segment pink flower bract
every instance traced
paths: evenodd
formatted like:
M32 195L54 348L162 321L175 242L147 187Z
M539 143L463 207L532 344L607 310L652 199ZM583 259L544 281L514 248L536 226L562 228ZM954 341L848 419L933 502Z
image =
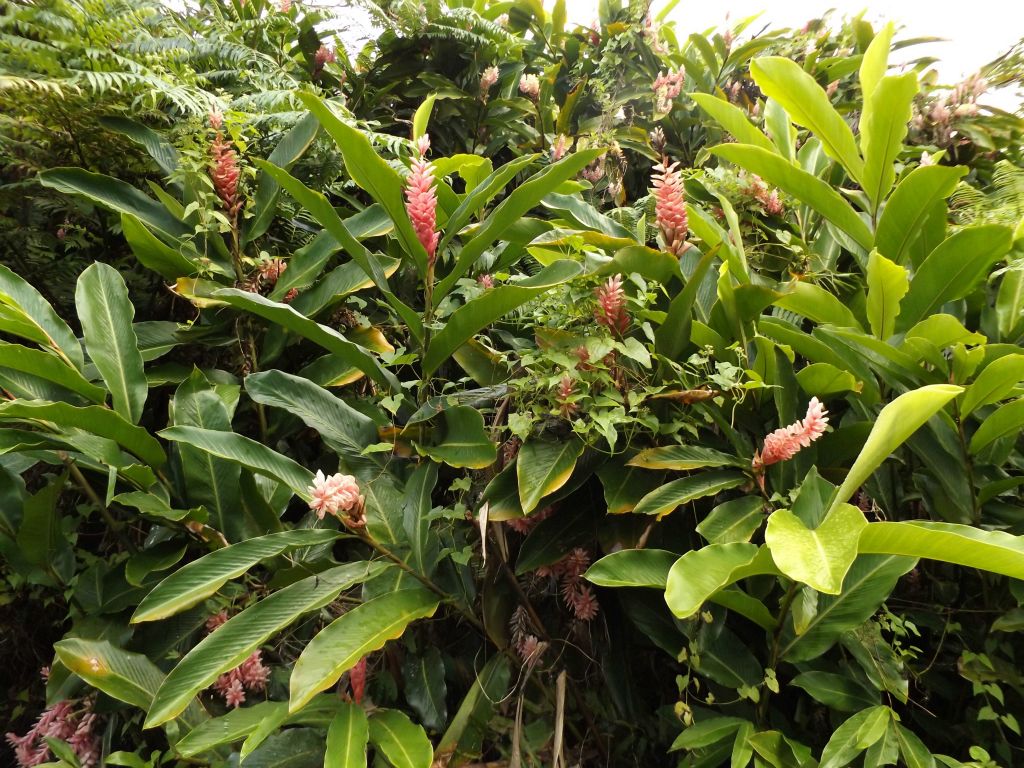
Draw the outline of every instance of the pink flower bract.
M688 222L682 178L676 170L678 163L667 165L660 164L654 167L653 184L653 194L655 198L656 217L658 226L663 238L665 251L677 255L682 251L688 231Z
M311 497L310 508L315 511L321 520L326 513L341 517L340 513L345 513L350 517L342 521L354 526L362 517L362 512L365 501L354 476L338 473L327 476L319 469L309 490Z
M755 456L754 467L756 469L789 459L823 435L828 424L827 412L815 396L810 400L805 417L790 425L776 430L766 437L761 453Z
M413 161L410 174L406 180L405 194L406 198L406 209L419 241L427 252L429 263L433 264L436 257L436 249L440 234L436 230L436 212L437 200L432 164L422 159L422 153L421 158Z
M623 278L621 274L617 274L596 289L595 294L599 304L595 312L595 318L597 322L607 327L615 333L621 336L627 329L629 325L629 317L625 307L625 295L622 285Z

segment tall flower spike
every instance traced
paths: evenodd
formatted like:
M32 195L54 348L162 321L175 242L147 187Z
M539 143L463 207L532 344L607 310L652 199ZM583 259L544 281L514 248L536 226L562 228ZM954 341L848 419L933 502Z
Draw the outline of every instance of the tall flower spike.
M479 88L481 97L486 100L488 96L490 88L498 81L500 72L497 66L490 66L485 69L481 75Z
M572 144L572 139L563 134L558 134L551 147L551 156L552 162L556 162L564 157L566 153Z
M241 201L238 194L238 188L240 176L236 152L229 142L224 140L219 131L210 147L211 158L210 175L216 191L229 215L236 216L241 206Z
M805 417L790 425L776 430L766 437L761 453L754 458L753 465L755 471L760 471L763 467L792 458L798 452L822 436L828 423L827 412L815 396L810 400Z
M619 336L623 335L629 326L629 318L625 305L625 295L622 285L623 278L621 274L617 274L609 279L594 291L599 304L595 312L595 318L597 322L607 327Z
M688 223L682 178L676 170L678 162L666 166L664 162L654 167L653 184L653 194L655 198L657 223L663 239L665 250L674 255L679 255L685 246L685 241L688 231Z
M405 191L406 209L412 223L418 239L426 251L429 262L432 266L436 258L436 249L440 234L436 230L436 212L437 200L432 164L423 159L423 155L429 146L429 137L425 136L419 140L418 148L421 153L420 159L414 160L411 166L411 172L407 178Z

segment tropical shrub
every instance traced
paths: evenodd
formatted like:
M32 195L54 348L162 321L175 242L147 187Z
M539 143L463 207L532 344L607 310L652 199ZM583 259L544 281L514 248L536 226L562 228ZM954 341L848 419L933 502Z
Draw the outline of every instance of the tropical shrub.
M46 712L36 685L11 710L14 754L22 765L361 765L574 764L1011 766L1021 746L1018 648L1024 567L1020 500L1024 300L1015 118L987 121L977 84L946 94L919 86L928 63L890 74L894 32L855 20L833 34L817 27L735 43L738 29L677 43L670 24L644 26L642 9L605 6L596 30L567 30L563 12L529 4L433 9L419 28L397 7L374 67L327 59L301 25L294 29L252 1L225 10L225 36L267 53L313 54L311 80L283 89L290 117L267 124L245 109L222 106L163 131L131 119L119 124L153 160L148 183L106 167L50 167L35 176L42 188L114 216L134 264L94 262L75 278L72 315L16 270L0 265L0 526L5 600L25 670L45 665ZM168 289L162 316L136 311L144 276ZM395 85L422 71L420 83L392 97Z

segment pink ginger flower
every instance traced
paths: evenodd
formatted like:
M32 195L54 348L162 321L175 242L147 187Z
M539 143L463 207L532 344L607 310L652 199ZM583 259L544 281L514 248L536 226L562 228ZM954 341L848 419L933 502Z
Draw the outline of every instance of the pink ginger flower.
M238 194L240 174L236 152L229 142L225 141L219 131L210 149L212 160L209 173L213 181L214 187L223 204L225 209L231 216L236 216L241 207L241 201Z
M292 4L292 0L282 0L279 4L279 9L281 13L287 13L291 10Z
M762 451L754 456L753 465L754 471L760 471L766 466L791 458L803 448L807 447L823 435L828 424L827 412L815 396L810 400L805 417L790 425L776 430L766 437Z
M620 336L624 334L629 325L629 317L625 305L625 295L622 285L623 278L621 274L617 274L594 290L599 304L595 312L595 318L597 322L607 327L614 333Z
M489 289L494 287L494 280L492 275L488 273L483 273L477 276L477 281L480 286L485 289Z
M581 171L581 175L592 184L595 184L601 180L604 176L605 172L602 160L598 159L586 167Z
M217 109L212 109L209 114L209 122L211 127L216 131L220 131L223 125L223 114Z
M65 700L44 711L30 730L23 737L13 733L6 733L6 739L14 750L16 763L21 768L26 768L48 762L52 757L45 738L53 738L68 742L83 768L93 768L97 763L99 755L99 742L93 731L96 719L86 704L85 710L75 711L73 702Z
M490 88L498 81L500 72L497 66L489 66L481 73L479 88L481 97L485 100L488 96Z
M654 167L655 172L652 178L657 223L663 239L665 250L674 255L679 255L685 246L685 241L688 231L688 223L683 182L677 170L678 162L666 166L664 162Z
M308 488L311 495L310 508L315 511L321 520L327 513L340 517L345 524L351 527L361 527L365 526L364 508L365 500L354 477L338 473L328 476L318 469L313 485ZM341 517L341 513L346 513L347 517Z
M221 611L207 619L205 626L207 632L211 633L228 621L228 616L227 611Z
M662 113L670 112L672 108L672 101L680 95L685 77L685 71L681 68L677 71L660 72L652 85L656 98L656 111Z
M425 158L431 147L431 142L428 134L424 134L418 138L416 142L416 148L420 158Z
M246 692L254 693L264 691L269 680L271 670L262 663L261 651L257 650L250 655L243 663L234 669L220 675L212 686L223 698L227 706L236 708L246 701Z
M563 416L568 417L574 414L577 410L577 405L569 400L574 394L574 383L570 375L566 372L561 379L558 387L557 396L560 403L561 411Z
M568 150L572 145L572 139L560 133L556 138L551 147L551 156L552 162L556 162L563 158Z
M528 98L534 101L538 99L539 95L540 85L539 78L534 74L525 74L521 79L519 85L519 91Z
M526 634L516 645L516 651L524 662L529 662L536 656L542 654L547 645L543 643L534 634Z
M318 71L327 63L332 63L336 62L337 58L336 52L328 47L324 44L321 44L314 56L315 66Z
M436 258L436 249L440 234L436 230L436 212L437 200L432 164L422 159L422 153L421 158L413 161L410 173L406 180L405 194L406 198L406 209L412 223L418 239L427 252L429 265L433 265Z
M246 699L244 688L241 680L234 677L221 691L226 705L233 708L238 708Z
M564 580L562 591L563 599L567 607L571 609L578 620L590 622L598 614L599 605L591 587L578 578Z

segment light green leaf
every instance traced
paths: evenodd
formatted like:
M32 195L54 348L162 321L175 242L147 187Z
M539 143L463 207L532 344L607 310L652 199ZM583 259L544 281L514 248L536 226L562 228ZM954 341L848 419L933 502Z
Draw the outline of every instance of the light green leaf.
M840 592L845 574L857 556L857 541L860 533L867 524L863 514L858 508L848 504L834 505L822 523L815 529L808 529L798 517L788 510L782 509L776 511L769 517L764 539L778 568L791 579L807 584L816 590L828 594L836 594Z
M889 717L890 711L887 707L880 705L869 709L863 710L852 716L836 729L823 750L819 768L842 768L848 764L867 747L859 745L861 728L880 712Z
M781 308L794 312L819 324L830 324L841 327L848 327L860 330L861 326L851 310L837 297L820 286L805 281L795 281L786 287L786 292L772 303Z
M494 463L497 458L497 445L489 439L484 423L483 415L475 408L468 406L455 406L445 410L440 417L444 425L434 445L423 445L417 442L412 443L419 454L456 468L484 469Z
M871 331L876 337L882 340L888 339L894 333L896 320L900 312L900 302L909 289L909 278L907 270L874 250L869 256L866 275L866 281L868 290L866 310Z
M879 83L886 74L891 43L895 30L894 24L888 23L873 38L867 48L861 61L859 72L859 80L861 88L862 98L865 102L871 99Z
M734 717L712 717L706 720L702 720L686 728L673 742L669 748L669 752L681 749L698 749L712 745L731 737L736 730L748 721Z
M664 589L671 568L678 558L676 554L664 550L648 549L626 549L604 556L591 566L583 576L589 581L599 586L610 587L647 587Z
M121 215L121 225L123 234L137 260L145 267L154 271L167 280L175 280L181 277L196 275L201 268L179 250L167 245L153 234L138 218L124 211ZM215 262L210 262L210 268L215 270Z
M710 94L693 92L688 95L697 105L731 134L740 143L758 146L770 152L776 152L775 147L769 138L752 123L745 112L732 104L727 100Z
M318 693L330 687L365 655L382 647L387 641L401 636L411 621L432 615L439 604L436 596L422 589L403 589L375 597L351 609L318 633L305 647L296 662L291 675L289 709L293 713L301 709Z
M897 723L896 728L897 740L899 744L900 752L908 768L935 768L936 762L930 751L915 733Z
M412 137L414 141L426 134L429 121L437 96L436 92L428 95L414 113Z
M215 551L178 569L159 584L142 600L131 619L132 623L154 621L172 616L194 606L215 593L229 580L240 576L262 560L279 555L289 550L328 543L339 537L337 531L305 529L281 532L247 540Z
M516 473L521 507L524 513L528 514L534 510L541 499L558 490L569 480L578 459L583 451L584 445L578 438L572 436L567 439L552 441L535 438L527 439L520 449L516 465Z
M109 265L97 262L88 267L79 277L76 289L75 299L88 353L111 393L114 409L128 421L138 423L144 407L148 392L143 360L138 348L138 340L132 326L135 310L129 299L126 283L118 271Z
M102 404L105 400L106 390L86 380L78 370L59 358L54 354L16 344L0 341L0 369L4 368L34 375L70 390L96 403Z
M747 542L765 520L765 508L763 499L756 496L746 496L727 501L714 508L696 527L697 532L709 542L720 544L738 542Z
M387 758L388 762L395 768L430 768L433 760L433 751L429 740L423 729L414 723L403 713L396 710L380 709L375 712L369 721L369 738Z
M967 168L934 165L917 167L901 180L887 202L878 223L876 234L876 241L879 252L897 264L904 264L908 259L911 246L920 233L922 226L936 204L947 198L954 190L959 179L967 172Z
M686 618L697 612L704 603L720 590L741 578L759 558L763 563L768 553L749 543L729 543L725 544L712 544L697 550L690 551L678 558L669 571L666 583L665 600L673 614L679 618Z
M653 448L644 450L628 461L627 465L648 469L689 470L712 467L733 466L742 466L743 462L737 457L709 448L693 445L674 445Z
M970 446L971 453L976 455L995 440L1008 435L1018 433L1024 426L1024 397L1001 406L984 420L971 439Z
M988 364L968 387L962 398L960 411L961 418L965 418L977 408L1006 398L1024 377L1024 354L1010 354L999 358Z
M846 392L859 392L863 385L849 371L840 369L828 363L813 363L797 371L796 378L799 385L807 394L821 398Z
M61 319L40 292L6 266L0 263L0 330L49 347L68 363L81 371L84 366L84 357L78 340L65 321Z
M746 476L737 472L725 471L712 471L678 479L664 485L643 497L634 509L634 514L649 514L661 516L668 514L681 505L697 499L715 495L722 491L737 487L747 481Z
M940 384L926 386L903 394L885 406L879 414L863 447L832 502L832 508L849 500L879 466L915 431L963 390L958 386Z
M860 123L860 141L865 161L863 180L863 187L876 210L892 188L896 177L894 164L901 151L911 117L913 100L919 89L916 72L909 72L902 75L883 78L871 94L865 97L865 104Z
M369 726L366 715L361 707L351 702L340 702L338 711L328 728L326 753L324 768L365 768L367 764L367 746L369 738Z

